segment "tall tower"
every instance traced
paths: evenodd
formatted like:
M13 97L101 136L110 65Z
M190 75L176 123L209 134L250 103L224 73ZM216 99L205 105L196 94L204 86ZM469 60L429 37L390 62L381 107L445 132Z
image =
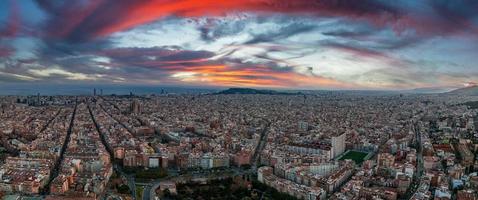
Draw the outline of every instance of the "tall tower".
M93 95L96 96L96 88L94 88L94 90L93 93L94 91Z
M40 93L37 93L37 100L36 105L39 106L40 104Z
M140 102L136 99L134 99L131 103L130 108L130 112L134 114L139 114L141 111L141 107Z
M335 158L345 152L345 147L346 133L342 133L342 134L335 136L334 135L331 139L331 143L333 152L333 157Z

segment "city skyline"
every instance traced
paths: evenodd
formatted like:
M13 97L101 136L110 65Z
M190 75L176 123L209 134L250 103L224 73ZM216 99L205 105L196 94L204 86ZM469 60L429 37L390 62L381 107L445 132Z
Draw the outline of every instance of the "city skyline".
M478 79L477 57L478 25L478 2L469 0L447 1L434 0L393 2L376 0L356 1L331 0L315 1L300 0L292 2L283 0L213 1L182 0L178 1L87 1L33 1L0 1L0 85L126 85L200 87L261 87L279 89L304 89L405 90L417 88L457 88L475 84Z

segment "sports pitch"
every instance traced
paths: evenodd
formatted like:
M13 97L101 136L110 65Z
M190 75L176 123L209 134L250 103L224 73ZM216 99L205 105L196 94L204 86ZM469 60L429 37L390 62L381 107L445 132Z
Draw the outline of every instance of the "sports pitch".
M364 158L369 154L367 153L356 151L348 151L347 153L340 158L340 160L350 159L354 161L357 164L361 164L364 160Z

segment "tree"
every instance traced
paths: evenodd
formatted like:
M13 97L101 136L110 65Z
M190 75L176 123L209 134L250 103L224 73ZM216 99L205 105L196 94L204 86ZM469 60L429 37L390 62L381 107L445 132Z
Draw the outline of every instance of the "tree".
M163 196L166 197L171 197L171 191L170 193L169 189L166 188L163 192Z
M123 184L117 187L117 191L122 194L127 194L131 193L129 187L127 185Z

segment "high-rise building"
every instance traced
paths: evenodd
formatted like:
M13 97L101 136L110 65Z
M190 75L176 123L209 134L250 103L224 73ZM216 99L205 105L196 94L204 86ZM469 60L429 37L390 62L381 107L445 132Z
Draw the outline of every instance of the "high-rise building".
M96 96L96 89L95 87L93 92L95 93L92 95Z
M37 100L36 104L37 106L41 105L40 97L40 93L37 93Z
M136 99L134 99L131 103L130 108L130 112L134 114L138 114L141 113L141 107L140 102Z
M343 133L337 136L333 136L331 139L332 153L334 158L335 158L345 152L345 147L346 133Z

